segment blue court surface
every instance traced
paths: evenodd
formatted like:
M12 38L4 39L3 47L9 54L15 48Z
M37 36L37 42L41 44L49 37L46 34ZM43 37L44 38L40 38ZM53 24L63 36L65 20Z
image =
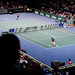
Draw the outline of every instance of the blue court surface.
M37 45L39 44L33 43L33 42L22 37L17 35L19 37L21 46L23 49L27 51L27 54L31 56L37 60L38 60L43 63L49 66L51 66L51 61L53 61L57 60L61 62L65 62L66 65L68 65L68 59L70 58L74 64L75 62L75 44L71 44L66 46L62 46L51 48L45 48L41 46ZM42 16L31 13L20 13L20 17L18 21L19 22L16 22L17 25L18 24L20 27L19 23L20 25L20 21L23 21L23 23L27 22L26 26L27 25L31 25L29 24L36 25L34 24L38 25L37 24L39 25L42 24L40 25L45 24L53 24L56 22L54 21L56 20L52 19ZM15 23L16 20L16 13L14 14L9 15L11 14L1 15L0 16L0 34L1 36L1 32L5 31L6 29L10 28L9 26L12 24L11 28L13 25L15 25L14 21ZM72 32L75 33L75 27L69 28L66 27L65 29ZM75 39L73 39L73 42L75 42ZM35 20L35 22L32 21ZM29 20L28 22L26 21ZM74 35L75 35L75 34L72 34ZM70 39L72 39L71 37ZM28 23L29 22L31 23Z

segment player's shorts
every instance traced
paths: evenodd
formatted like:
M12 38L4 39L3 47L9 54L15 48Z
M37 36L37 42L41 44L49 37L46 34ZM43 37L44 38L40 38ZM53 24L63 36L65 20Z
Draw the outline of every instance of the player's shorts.
M55 42L52 43L55 44Z
M55 42L50 42L53 44L55 44Z

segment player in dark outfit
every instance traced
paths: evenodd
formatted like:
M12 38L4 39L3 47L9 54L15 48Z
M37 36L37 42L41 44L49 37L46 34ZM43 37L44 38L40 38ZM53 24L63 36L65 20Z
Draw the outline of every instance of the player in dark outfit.
M20 15L18 12L16 20L18 20L18 19Z

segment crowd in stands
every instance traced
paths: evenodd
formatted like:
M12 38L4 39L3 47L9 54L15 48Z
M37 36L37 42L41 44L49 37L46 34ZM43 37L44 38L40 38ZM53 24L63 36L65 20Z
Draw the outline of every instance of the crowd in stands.
M64 17L73 16L71 15L75 13L75 0L39 0L38 5L39 9L38 10L52 14L58 15L62 17ZM12 0L13 1L8 0L4 1L5 0L1 0L0 3L0 9L4 9L7 8L5 9L13 8L13 9L17 8L21 8L25 7L26 9L27 5L29 7L32 5L29 3L34 3L35 5L35 1L34 0L30 0L31 2L26 1L28 0L16 0L18 1ZM33 7L36 8L36 6Z
M35 75L36 74L40 75L44 75L44 71L43 70L44 66L39 65L41 64L36 63L33 61L31 60L33 59L29 59L28 56L21 54L20 55L18 62L21 64L19 64L22 71L23 71L29 75L31 74Z
M7 0L0 0L0 9L7 9L14 8L12 9L19 8L27 7L27 3L26 0L16 0L18 1L12 0L13 1Z
M45 1L42 1L41 5L41 9L38 9L44 12L46 12L52 14L58 15L62 17L64 17L73 16L71 15L75 13L75 0L50 0L52 1L48 0L43 0Z

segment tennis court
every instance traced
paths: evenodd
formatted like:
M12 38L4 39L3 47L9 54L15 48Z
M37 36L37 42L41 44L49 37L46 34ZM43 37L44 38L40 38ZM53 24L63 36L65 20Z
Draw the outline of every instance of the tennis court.
M72 45L75 44L74 40L75 38L75 34L72 32L66 30L62 28L58 28L56 29L52 29L40 31L31 32L23 33L19 33L18 35L28 40L29 40L34 43L38 44L38 45L43 47L46 48L51 48L55 47L53 46L50 47L49 44L50 40L51 42L50 38L53 37L55 38L55 41L56 43L59 47L62 46Z
M2 22L0 23L0 27L1 27L7 30L14 28L19 28L23 27L24 28L29 26L30 27L35 26L39 25L37 26L41 25L45 25L47 23L40 22L36 20L32 19L27 19L29 20L22 20L16 21L18 20L12 21Z
M23 38L28 40L42 47L47 48L52 48L55 46L49 46L50 40L51 42L50 38L53 37L54 38L56 43L59 47L64 46L71 45L75 44L74 40L75 36L74 32L69 31L64 29L65 28L54 28L56 29L51 29L38 31L32 32L20 33L16 34ZM28 27L39 26L43 26L49 24L45 22L44 22L34 19L25 19L27 20L24 19L22 20L16 20L12 21L0 22L0 27L5 29L6 30L12 29L15 28L21 28L22 27L23 28ZM56 24L56 22L52 22L55 24Z
M26 53L28 54L41 62L49 66L51 65L50 62L56 60L61 61L65 61L66 65L68 61L68 58L71 58L74 64L75 60L75 32L71 31L74 30L75 30L75 28L71 29L73 28L66 29L68 28L54 28L56 29L51 29L38 31L32 32L34 31L30 32L21 33L15 34L18 35L21 42L21 47L28 52ZM0 29L4 29L5 31L12 28L28 27L37 26L52 24L56 24L55 20L53 19L52 19L45 17L41 16L31 13L21 13L21 15L19 19L20 20L16 20L16 14L8 15L10 14L4 15L0 15ZM50 48L49 44L51 40L49 39L52 37L54 38L56 43L59 46L57 47L51 46Z
M42 30L40 31L30 32L18 33L17 35L32 42L42 47L47 48L52 48L55 46L49 46L49 44L51 41L51 39L49 38L53 37L54 38L56 43L59 47L62 46L72 45L75 44L74 40L75 36L75 33L64 29L65 28L53 28L55 29ZM23 27L21 28L36 26L46 25L48 23L40 22L37 20L31 19L27 19L29 20L23 20L17 21L16 19L16 21L2 22L0 23L0 27L5 28L3 29L9 30L7 29L18 28L16 27L20 28Z

